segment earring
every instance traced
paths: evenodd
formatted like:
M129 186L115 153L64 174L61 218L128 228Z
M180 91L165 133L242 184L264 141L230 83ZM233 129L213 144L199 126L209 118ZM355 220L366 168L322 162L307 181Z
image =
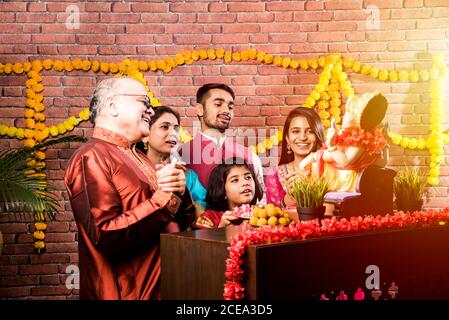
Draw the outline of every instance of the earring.
M292 153L290 145L287 145L287 154L291 154Z

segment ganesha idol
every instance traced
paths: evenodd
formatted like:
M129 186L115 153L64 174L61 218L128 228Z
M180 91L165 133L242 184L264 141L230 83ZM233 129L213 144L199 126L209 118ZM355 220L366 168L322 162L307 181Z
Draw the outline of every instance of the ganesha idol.
M311 170L311 172L329 181L329 191L355 191L358 171L371 165L383 167L387 161L387 132L380 125L385 116L388 105L387 99L377 91L370 93L366 93L360 96L353 95L349 97L345 106L345 113L342 120L341 130L337 130L333 119L326 135L326 145L320 150L311 154L300 163L300 170Z

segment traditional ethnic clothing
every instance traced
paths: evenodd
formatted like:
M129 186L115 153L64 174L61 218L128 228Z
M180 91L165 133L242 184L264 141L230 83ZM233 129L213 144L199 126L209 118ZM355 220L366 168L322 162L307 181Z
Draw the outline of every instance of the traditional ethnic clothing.
M202 133L198 133L192 140L182 146L181 150L183 161L187 162L187 168L192 169L198 176L200 182L203 187L207 188L209 176L214 168L225 160L234 157L245 159L249 165L253 167L255 175L263 191L264 189L263 172L261 162L258 156L245 147L232 140L225 138L219 141ZM205 193L203 198L199 195L192 195L193 197L200 198L205 202Z
M195 227L203 229L206 228L218 228L218 227L220 223L222 215L223 217L224 212L223 212L210 209L203 213L198 217L196 222Z
M124 136L96 126L92 139L75 153L69 163L65 176L65 183L70 199L79 234L80 299L157 299L159 295L160 263L159 244L159 235L171 221L176 221L183 230L194 220L194 208L188 191L180 198L174 194L158 189L154 166L144 154L130 148L130 144Z

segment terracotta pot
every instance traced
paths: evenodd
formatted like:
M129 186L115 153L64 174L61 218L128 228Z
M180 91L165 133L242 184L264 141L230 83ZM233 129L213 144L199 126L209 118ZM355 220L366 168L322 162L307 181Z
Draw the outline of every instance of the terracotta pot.
M397 210L407 212L411 212L418 211L422 210L423 200L408 199L400 198L396 198L396 200Z
M324 218L324 214L326 209L325 206L321 206L323 207L313 208L305 208L297 207L297 211L299 216L299 220L302 221L316 219L316 218L320 219L320 220Z

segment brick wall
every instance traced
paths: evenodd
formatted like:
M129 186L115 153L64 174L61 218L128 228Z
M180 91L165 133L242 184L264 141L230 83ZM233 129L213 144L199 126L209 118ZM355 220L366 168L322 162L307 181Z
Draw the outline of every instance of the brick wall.
M295 1L236 1L157 1L63 2L53 1L0 3L0 62L21 62L49 58L58 59L79 58L118 62L128 57L144 60L173 55L186 49L202 48L245 49L253 48L275 54L308 59L336 51L381 68L429 68L431 64L429 52L443 52L447 61L449 57L449 0L383 0ZM183 118L181 123L189 129L196 115L191 107L197 87L206 82L219 81L230 85L236 90L238 107L233 127L278 128L282 126L286 115L291 109L303 103L318 77L315 71L291 70L249 62L225 64L217 60L178 67L168 74L146 72L145 76L153 92L163 104L175 106ZM0 298L39 299L77 299L77 290L65 288L66 267L77 264L76 228L62 181L65 167L74 149L67 144L48 150L47 170L49 177L60 192L61 210L55 222L48 223L47 253L39 256L33 253L33 226L31 217L0 213L0 227L5 245L0 261ZM387 118L393 132L418 136L428 134L429 114L429 85L417 83L382 83L365 76L349 74L357 94L378 88L385 93L390 102ZM97 79L95 74L76 71L64 74L53 72L43 72L47 125L54 124L76 114L88 105L90 95ZM24 127L23 109L25 76L1 76L0 81L0 123ZM439 208L448 206L449 173L448 162L449 149L446 145L439 186L431 190L431 196L424 206ZM430 162L428 153L392 147L390 165L395 167L407 164L426 165ZM80 29L68 30L65 25L68 15L66 8L75 3L80 13ZM0 138L0 149L20 147L20 141ZM91 125L84 122L72 133L91 135ZM267 166L269 154L261 157ZM444 123L448 128L449 118L447 114ZM445 104L446 112L449 100L446 96Z

